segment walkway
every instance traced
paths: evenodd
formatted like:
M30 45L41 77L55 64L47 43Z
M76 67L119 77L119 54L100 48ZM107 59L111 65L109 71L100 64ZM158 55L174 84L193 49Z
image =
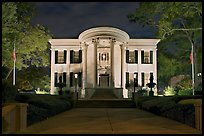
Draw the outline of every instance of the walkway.
M151 113L134 108L75 108L57 115L46 120L35 124L31 126L26 130L20 133L23 134L202 134L199 131L184 124L162 117L155 115Z

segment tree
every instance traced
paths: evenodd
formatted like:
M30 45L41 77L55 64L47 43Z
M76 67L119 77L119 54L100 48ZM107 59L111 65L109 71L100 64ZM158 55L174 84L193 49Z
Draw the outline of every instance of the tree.
M16 68L19 70L23 69L21 68L26 68L32 65L36 66L37 67L44 66L48 66L49 62L49 51L48 42L47 42L51 37L48 30L44 27L40 25L32 26L30 23L32 16L33 18L35 8L33 3L11 2L5 2L3 3L2 4L2 67L8 69L5 79L9 79L8 78L13 69L13 65L12 54L14 46L15 44L17 60L16 61ZM7 71L2 71L5 72Z
M192 79L194 83L194 70L196 66L195 60L196 56L195 51L199 44L202 36L202 2L153 2L155 3L149 2L142 2L139 7L136 11L135 13L132 13L128 15L128 19L133 22L137 22L143 26L148 25L157 28L158 32L157 34L158 38L161 38L161 42L164 41L170 37L175 36L175 35L180 37L180 39L177 39L177 42L180 43L184 41L188 41L186 45L189 45L186 47L191 47L191 50L193 54L192 65Z

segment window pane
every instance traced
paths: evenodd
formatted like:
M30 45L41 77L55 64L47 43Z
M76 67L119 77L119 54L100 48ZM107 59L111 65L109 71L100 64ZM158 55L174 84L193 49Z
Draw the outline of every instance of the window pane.
M64 51L58 51L58 63L60 64L64 63Z
M134 51L129 51L129 63L134 63L135 61L135 55Z

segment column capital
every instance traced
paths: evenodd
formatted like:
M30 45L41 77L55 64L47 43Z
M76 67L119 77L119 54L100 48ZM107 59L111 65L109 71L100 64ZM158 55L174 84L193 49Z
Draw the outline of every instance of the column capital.
M109 43L115 43L116 42L115 38L109 38Z
M84 42L82 45L82 49L87 49L87 48L89 45L88 44Z
M127 45L122 44L118 45L120 46L121 50L124 50L126 46Z
M99 38L93 38L92 41L92 43L96 43L95 44L99 43Z

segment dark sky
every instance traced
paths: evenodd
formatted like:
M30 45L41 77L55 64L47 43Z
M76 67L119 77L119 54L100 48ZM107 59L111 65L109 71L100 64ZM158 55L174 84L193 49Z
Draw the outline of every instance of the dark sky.
M53 36L57 38L78 38L79 34L85 30L93 27L102 26L110 26L118 28L127 32L131 38L156 38L155 33L153 29L149 27L145 27L140 26L135 23L131 23L127 18L128 13L133 13L140 4L137 2L36 2L37 10L37 15L33 18L32 23L35 24L40 24L48 28Z

